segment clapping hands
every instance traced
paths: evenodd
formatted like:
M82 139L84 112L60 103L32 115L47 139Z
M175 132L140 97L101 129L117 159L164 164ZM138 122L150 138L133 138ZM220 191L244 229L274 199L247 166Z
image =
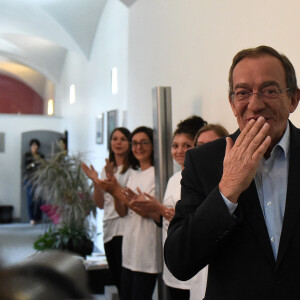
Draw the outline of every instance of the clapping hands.
M124 192L124 193L126 197L129 204L129 207L138 213L141 214L151 217L155 214L158 214L163 216L170 221L173 217L175 212L174 208L168 208L164 206L154 197L147 193L143 193L138 187L137 189L137 193L135 193L130 189L125 187Z

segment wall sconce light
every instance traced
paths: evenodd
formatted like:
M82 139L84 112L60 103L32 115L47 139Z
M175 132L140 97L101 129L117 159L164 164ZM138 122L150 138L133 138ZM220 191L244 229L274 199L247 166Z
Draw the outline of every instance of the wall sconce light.
M114 95L118 93L118 77L117 75L118 71L116 67L113 67L111 73L112 77L111 81L112 87L112 94Z
M53 115L54 111L54 103L53 99L49 99L48 102L48 112L47 112L49 116Z
M70 98L69 100L70 104L74 104L75 102L75 86L73 83L70 87Z

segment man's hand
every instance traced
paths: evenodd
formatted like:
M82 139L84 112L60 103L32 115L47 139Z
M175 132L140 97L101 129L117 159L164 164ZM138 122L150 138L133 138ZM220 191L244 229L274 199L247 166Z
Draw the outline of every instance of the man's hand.
M268 134L269 129L269 125L262 116L255 120L250 120L237 139L235 143L228 136L226 139L226 149L223 166L223 175L219 184L219 188L223 195L233 203L237 203L239 197L242 192L248 188L255 175L259 163L266 152L271 142L271 138Z

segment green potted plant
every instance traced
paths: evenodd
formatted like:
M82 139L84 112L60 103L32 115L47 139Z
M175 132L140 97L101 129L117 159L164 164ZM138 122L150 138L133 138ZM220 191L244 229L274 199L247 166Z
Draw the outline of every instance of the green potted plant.
M82 169L80 155L66 155L66 152L60 152L54 157L48 160L42 161L40 166L30 179L33 185L34 191L34 195L35 199L42 198L45 212L53 222L48 231L34 243L34 248L38 250L53 249L66 249L77 253L83 256L90 254L93 249L93 244L91 240L87 222L87 217L92 211L95 216L96 209L91 191L92 186Z

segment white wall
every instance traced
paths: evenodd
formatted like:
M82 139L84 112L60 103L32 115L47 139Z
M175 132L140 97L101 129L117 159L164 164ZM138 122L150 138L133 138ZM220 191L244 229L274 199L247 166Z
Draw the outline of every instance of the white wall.
M43 116L23 115L11 115L1 114L0 119L0 131L5 133L5 152L0 153L0 164L1 168L0 177L0 205L14 205L13 218L20 218L21 200L21 166L22 162L21 151L21 135L23 132L35 130L46 130L63 132L62 120L59 118Z
M128 48L128 8L117 0L109 0L105 7L99 25L90 59L88 61L74 53L69 53L67 57L62 77L62 83L58 94L63 102L59 104L66 128L69 132L69 148L74 152L84 152L90 162L94 163L96 168L100 170L104 164L104 160L107 155L106 133L104 137L104 145L99 145L95 143L96 131L96 116L104 112L106 121L106 112L117 109L119 113L119 125L122 125L122 121L123 111L127 109L127 78L128 68L127 64ZM119 92L116 96L111 94L111 69L118 66L119 80ZM76 88L76 104L69 104L69 88L71 84L75 84ZM106 130L106 122L104 128Z
M63 115L64 124L69 133L69 146L70 152L83 154L84 160L88 163L92 163L97 171L100 172L105 163L105 159L108 155L107 146L107 135L106 135L107 123L106 112L112 110L118 110L119 120L119 126L123 126L123 111L127 109L127 82L128 64L127 60L128 54L128 8L117 0L108 0L102 14L90 59L86 60L75 53L69 53L66 59L65 66L63 72L61 85L57 91L57 94L61 100L57 105L59 114ZM104 134L104 144L96 144L96 116L102 113L105 113ZM111 70L114 66L118 68L118 73L119 91L117 95L112 95L111 90ZM72 83L76 88L76 104L69 104L69 88ZM98 211L97 223L98 225L97 232L102 233L102 212ZM97 245L103 251L102 236L100 234Z
M0 115L0 132L5 132L5 153L0 153L0 163L1 167L0 178L0 205L14 205L14 218L20 217L21 201L21 132L35 130L52 130L62 132L67 129L69 133L69 148L71 153L83 153L86 161L93 164L97 170L101 170L108 154L106 142L107 136L104 136L104 144L100 145L95 143L96 131L96 116L101 113L105 113L105 124L104 128L106 131L106 112L117 109L119 113L119 125L122 125L123 110L127 110L128 38L128 8L122 3L117 0L108 0L99 24L91 56L88 60L82 56L73 52L69 52L65 63L61 81L55 90L55 115L60 117L13 115ZM113 96L111 92L111 71L112 67L118 67L119 81L119 93ZM69 104L69 86L74 83L76 87L76 104ZM51 91L53 87L48 87Z
M130 8L129 23L129 54L128 121L129 127L133 128L141 124L152 125L152 96L151 91L154 86L161 85L171 86L173 98L173 127L181 120L192 114L199 114L210 122L219 122L232 132L237 128L235 119L229 106L227 98L228 85L227 81L228 73L233 56L240 50L244 48L257 46L263 44L271 46L287 55L294 65L299 77L300 75L300 30L298 18L298 13L300 9L300 2L296 0L254 0L250 2L245 0L230 0L226 1L212 0L208 1L190 0L186 1L178 0L139 0ZM298 127L300 124L300 108L291 118Z

